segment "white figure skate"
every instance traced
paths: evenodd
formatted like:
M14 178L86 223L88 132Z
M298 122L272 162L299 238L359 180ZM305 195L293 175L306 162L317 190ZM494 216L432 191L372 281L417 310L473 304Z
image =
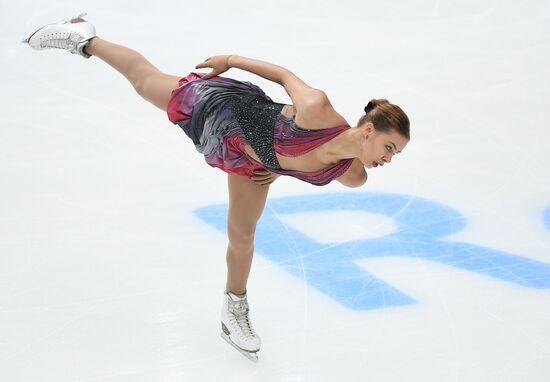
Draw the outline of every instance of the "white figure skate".
M41 50L53 48L67 50L73 54L77 54L85 58L91 57L84 50L89 41L96 36L96 31L94 26L82 18L87 13L83 13L68 20L54 24L47 25L37 30L21 42L26 43L32 48L37 50Z
M238 296L230 292L225 292L224 297L221 314L221 320L222 330L221 337L246 357L252 361L257 362L261 343L261 339L255 332L250 322L249 315L249 308L246 295Z

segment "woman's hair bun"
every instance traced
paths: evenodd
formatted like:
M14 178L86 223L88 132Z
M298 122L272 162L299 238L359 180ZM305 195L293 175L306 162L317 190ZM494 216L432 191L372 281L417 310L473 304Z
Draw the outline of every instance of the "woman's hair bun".
M364 109L365 113L367 114L376 107L382 104L385 104L390 102L386 99L372 99L367 105Z
M372 99L364 109L365 113L359 120L357 126L362 126L370 121L377 132L388 132L392 129L396 130L404 137L408 140L410 140L410 123L408 117L400 107L391 103L386 99Z

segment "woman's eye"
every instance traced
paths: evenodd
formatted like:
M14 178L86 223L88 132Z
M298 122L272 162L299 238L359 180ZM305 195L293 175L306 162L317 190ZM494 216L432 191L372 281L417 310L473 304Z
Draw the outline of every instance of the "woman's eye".
M391 151L392 147L388 145L386 145L386 149L387 151Z

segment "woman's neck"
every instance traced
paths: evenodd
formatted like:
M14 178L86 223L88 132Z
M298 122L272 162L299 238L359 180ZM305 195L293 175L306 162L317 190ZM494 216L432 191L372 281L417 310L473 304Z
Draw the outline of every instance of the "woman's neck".
M351 128L346 130L328 142L327 143L323 155L327 162L334 163L344 159L349 159L356 158L360 156L361 149L362 135L360 130L355 128Z

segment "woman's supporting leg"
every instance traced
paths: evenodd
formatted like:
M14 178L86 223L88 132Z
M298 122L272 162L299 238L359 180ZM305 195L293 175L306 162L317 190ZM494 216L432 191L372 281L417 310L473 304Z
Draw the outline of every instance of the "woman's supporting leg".
M269 188L269 186L261 186L254 183L247 177L242 176L228 175L229 199L229 207L227 227L229 240L226 259L227 261L227 279L226 290L236 294L241 294L245 292L251 267L254 249L254 236L256 228L256 224L262 214L265 204Z
M127 78L139 95L159 108L166 111L167 106L172 90L178 87L178 82L181 77L162 73L143 56L139 53L126 47L95 37L89 43L85 49L85 52L102 60L114 68Z

